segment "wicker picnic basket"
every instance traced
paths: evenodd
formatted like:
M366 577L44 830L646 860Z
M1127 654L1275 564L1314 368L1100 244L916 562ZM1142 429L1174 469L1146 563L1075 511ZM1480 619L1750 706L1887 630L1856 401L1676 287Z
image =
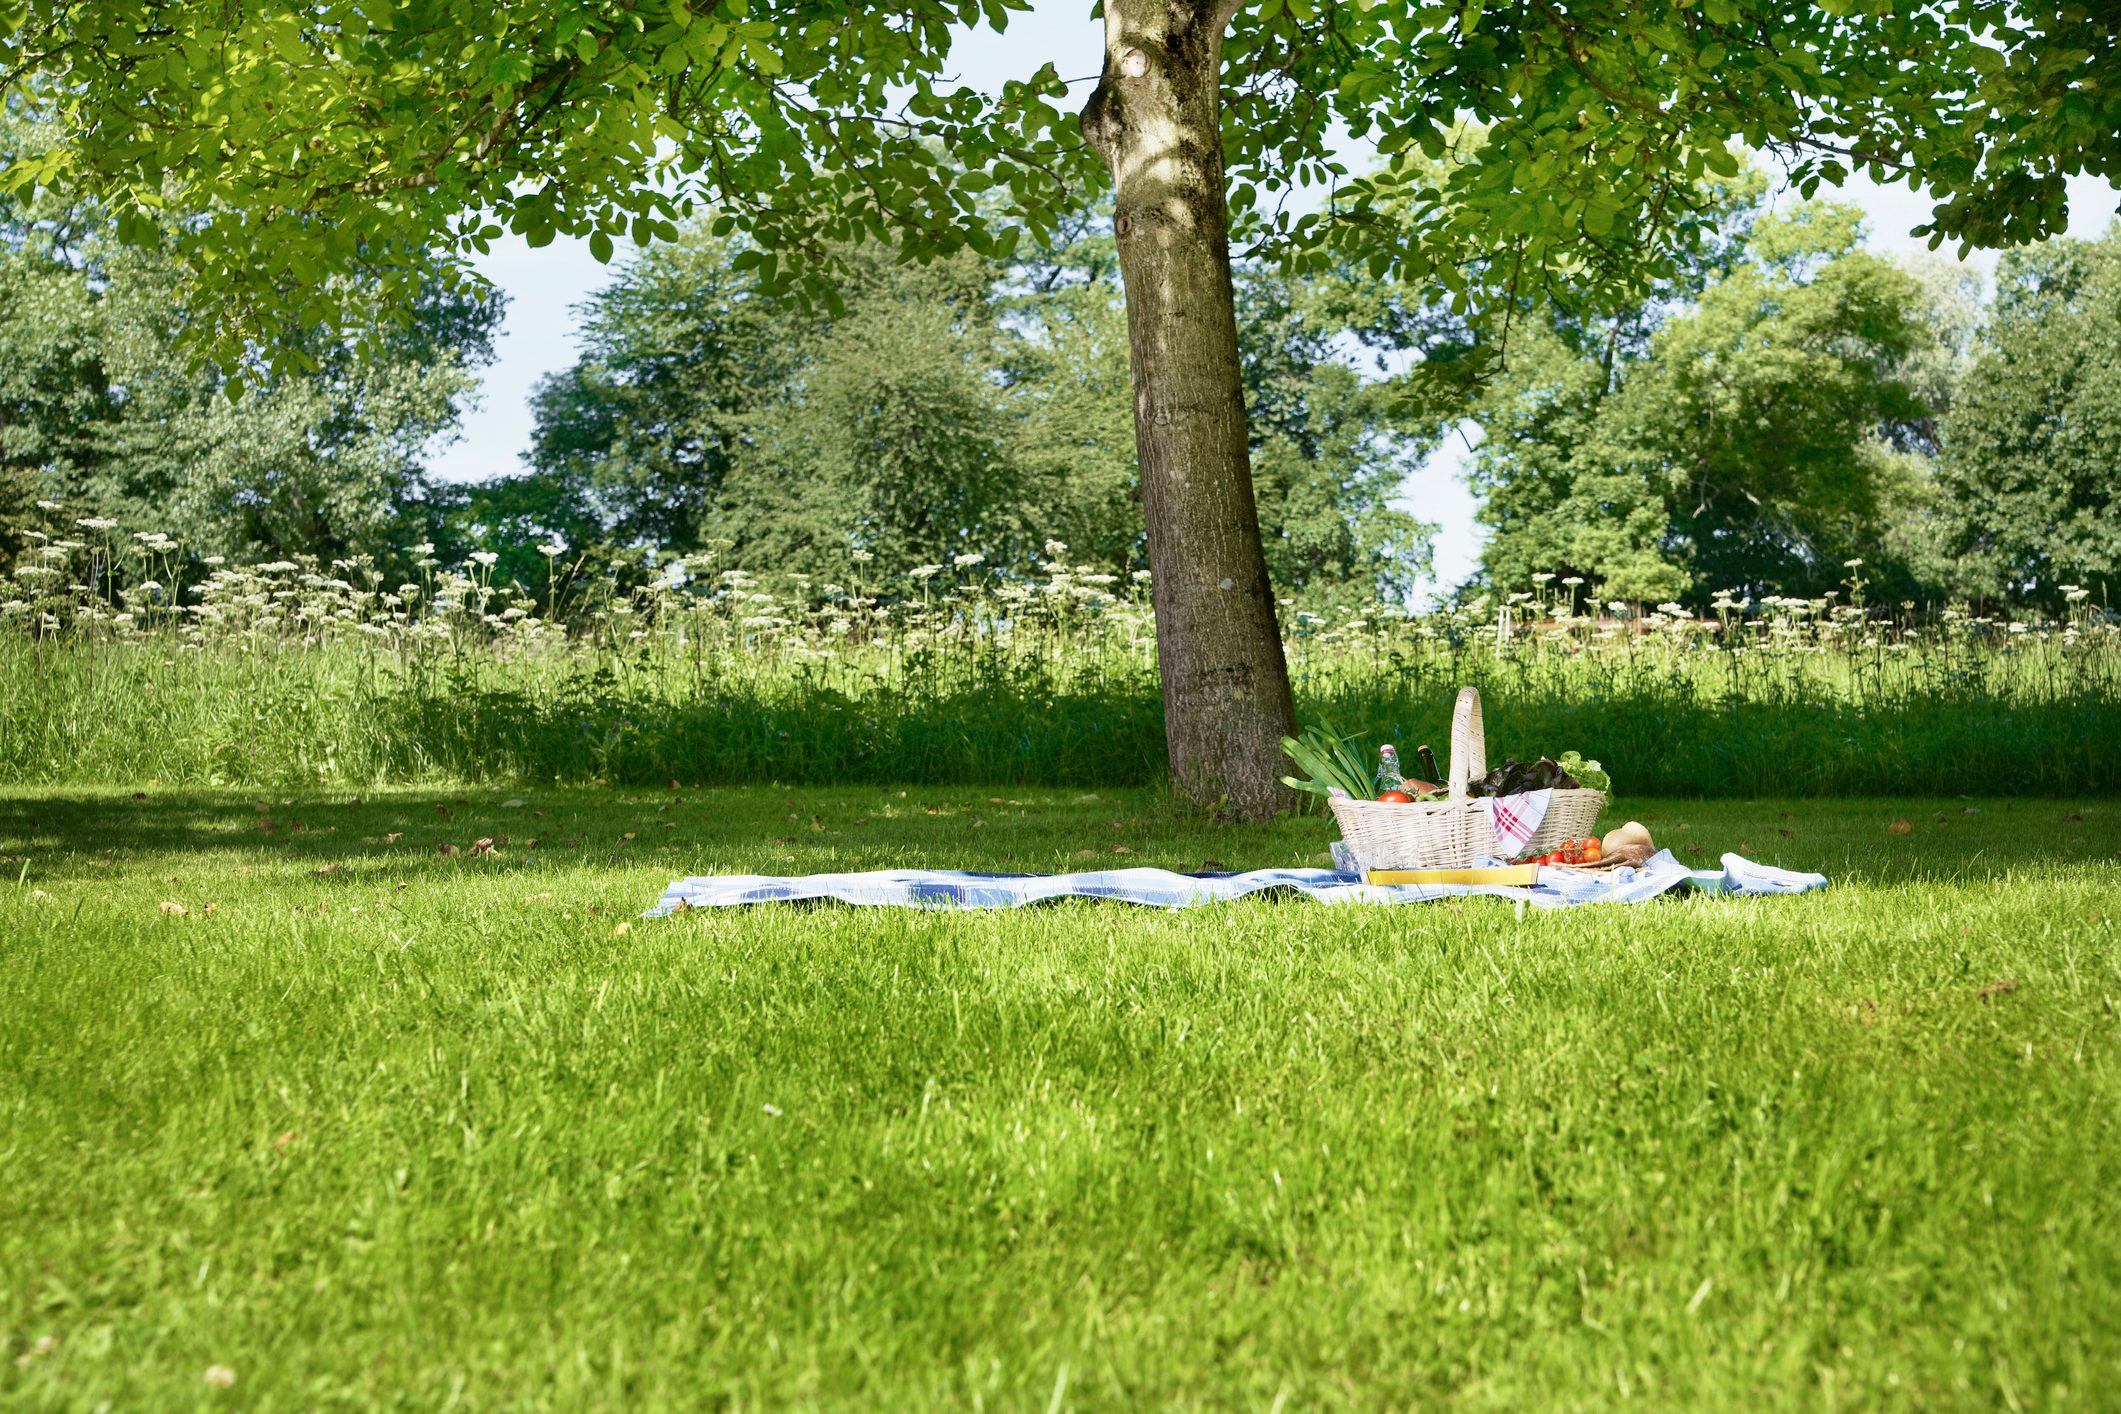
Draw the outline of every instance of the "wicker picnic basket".
M1486 773L1484 735L1478 691L1470 687L1460 690L1454 709L1448 768L1448 798L1444 801L1400 803L1334 798L1328 802L1348 847L1364 870L1468 867L1492 851L1492 832L1485 809L1466 792L1468 782Z
M1445 801L1397 803L1335 798L1328 801L1346 844L1364 870L1467 867L1495 852L1495 841L1486 808L1466 792L1469 783L1487 773L1484 730L1478 689L1461 688L1454 706ZM1588 835L1606 801L1603 792L1586 789L1553 790L1547 812L1523 853L1536 854L1552 851L1563 840Z
M1580 839L1591 834L1606 801L1605 793L1591 788L1553 789L1548 809L1539 826L1522 852L1524 856L1550 853L1566 840Z

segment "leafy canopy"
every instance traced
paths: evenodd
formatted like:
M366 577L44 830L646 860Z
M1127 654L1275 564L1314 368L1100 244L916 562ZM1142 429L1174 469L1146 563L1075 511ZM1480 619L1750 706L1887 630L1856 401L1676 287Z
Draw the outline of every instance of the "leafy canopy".
M867 251L846 253L837 318L762 289L755 269L731 270L742 243L696 228L623 263L583 308L584 357L539 386L530 474L474 491L472 512L507 530L488 545L506 558L549 533L604 554L646 545L681 553L715 542L725 565L844 578L853 551L883 577L977 553L992 572L1032 568L1066 544L1068 560L1120 576L1146 567L1128 372L1127 333L1107 215L1071 216L1066 241L1009 265L963 253L925 268L897 267ZM1389 503L1427 445L1426 429L1400 410L1390 379L1353 366L1347 336L1391 306L1396 293L1356 271L1301 283L1250 261L1237 270L1240 345L1267 558L1278 591L1310 601L1398 594L1427 562L1429 528Z
M1610 366L1546 327L1526 331L1480 410L1485 434L1472 477L1486 498L1480 518L1494 529L1483 556L1490 583L1514 588L1538 573L1583 575L1599 599L1706 602L1711 592L1820 594L1844 582L1847 560L1869 558L1876 579L1895 485L1913 472L1894 446L1927 412L1909 385L1908 360L1931 340L1923 286L1899 268L1859 249L1856 213L1820 205L1756 220L1734 263L1709 280L1695 303L1659 323L1638 354Z
M1996 308L1943 426L1939 478L1948 546L1980 594L2024 594L2051 607L2064 601L2067 585L2092 590L2106 603L2121 586L2121 226L2099 242L2061 241L2005 256L1998 266Z
M1068 88L1050 61L991 95L955 86L948 58L955 26L1003 27L1023 0L917 0L886 7L801 0L262 0L0 0L0 90L58 109L74 140L11 168L7 186L76 185L107 201L126 239L176 243L228 356L279 320L307 326L338 312L329 273L371 264L385 288L413 289L406 251L431 250L460 265L509 229L538 244L566 232L608 259L619 240L672 239L681 217L710 209L766 283L827 291L833 250L875 236L928 260L961 247L1006 256L1023 233L1039 240L1102 176L1064 110ZM1862 168L1881 181L1917 175L1940 194L1933 234L1987 245L2059 231L2067 173L2121 174L2121 90L2112 7L2076 0L2037 6L1982 0L1538 0L1506 5L1267 0L1240 8L1225 48L1226 165L1239 229L1293 257L1365 261L1480 312L1535 294L1632 286L1690 239L1689 206L1705 175L1735 171L1731 143L1784 153L1805 192ZM1383 174L1352 179L1330 153L1336 127L1393 159ZM1292 213L1286 198L1306 183L1333 189L1323 210ZM1485 134L1476 150L1461 143L1469 122Z

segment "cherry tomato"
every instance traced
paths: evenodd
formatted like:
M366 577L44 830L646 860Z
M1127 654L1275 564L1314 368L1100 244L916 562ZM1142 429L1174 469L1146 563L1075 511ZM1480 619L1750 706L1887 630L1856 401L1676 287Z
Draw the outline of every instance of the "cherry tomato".
M1379 802L1392 803L1412 803L1412 797L1406 791L1388 790L1379 794L1376 798Z

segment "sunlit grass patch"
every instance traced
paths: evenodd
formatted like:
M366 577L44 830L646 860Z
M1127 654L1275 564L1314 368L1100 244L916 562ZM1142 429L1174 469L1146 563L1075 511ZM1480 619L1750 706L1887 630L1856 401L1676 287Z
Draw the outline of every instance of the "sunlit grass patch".
M2121 813L2104 800L1624 801L1686 859L1709 864L1725 849L1834 876L1826 895L1528 914L1482 900L1380 911L1265 899L1180 914L1082 902L996 915L785 907L638 918L676 874L906 865L1046 869L1114 862L1236 867L1306 862L1326 839L1316 818L1234 830L1171 814L1146 792L1012 788L470 789L203 792L138 789L16 792L0 800L0 1087L0 1401L37 1406L330 1403L1028 1405L1208 1404L1778 1404L2089 1403L2120 1373L2121 1240L2104 1217L2121 1174L2114 885Z

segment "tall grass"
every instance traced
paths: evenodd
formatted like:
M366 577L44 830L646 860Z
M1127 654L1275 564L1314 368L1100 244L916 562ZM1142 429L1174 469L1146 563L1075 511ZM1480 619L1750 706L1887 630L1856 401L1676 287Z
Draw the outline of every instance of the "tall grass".
M1038 580L1003 579L971 557L878 587L852 562L845 583L763 582L696 557L638 588L579 585L565 615L522 587L425 564L419 582L386 586L361 561L213 567L194 584L134 576L119 590L92 550L79 579L30 575L0 607L0 779L19 782L364 783L420 779L1143 784L1159 779L1165 754L1147 585L1065 564L1057 547ZM2082 606L2065 622L2006 622L1950 610L1922 620L1862 603L1860 581L1844 599L1719 602L1715 617L1697 620L1675 606L1582 606L1570 586L1551 586L1422 616L1379 607L1284 611L1300 714L1383 740L1444 745L1451 694L1464 683L1483 689L1492 760L1578 748L1607 762L1623 791L1717 795L2007 791L2073 794L2121 789L2121 626Z

